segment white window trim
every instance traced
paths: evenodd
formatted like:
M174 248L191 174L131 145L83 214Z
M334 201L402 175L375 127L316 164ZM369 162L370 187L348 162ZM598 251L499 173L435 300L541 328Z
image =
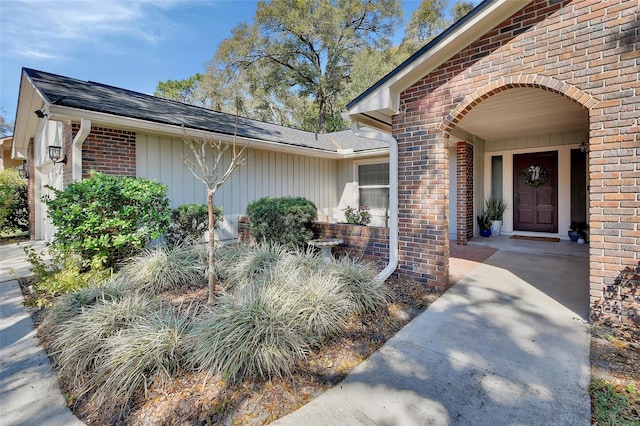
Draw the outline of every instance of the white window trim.
M383 164L389 167L389 160L384 158L378 158L376 159L372 159L360 160L354 161L353 174L353 178L357 185L357 203L359 207L361 205L360 198L360 189L389 189L391 185L361 185L359 178L359 166L364 165ZM382 212L388 209L388 207L386 208L376 207L378 208L371 208L374 210L378 210Z

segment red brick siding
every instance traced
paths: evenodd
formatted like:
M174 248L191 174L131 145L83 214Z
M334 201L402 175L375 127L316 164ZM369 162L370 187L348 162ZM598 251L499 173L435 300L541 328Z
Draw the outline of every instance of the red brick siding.
M601 1L597 0L536 0L427 75L400 95L400 113L393 117L393 134L398 141L400 153L399 176L400 211L400 274L408 278L447 281L448 238L446 221L448 184L447 146L450 130L476 105L497 92L515 87L532 87L555 92L574 101L588 110L590 122L590 283L593 312L606 290L626 267L636 264L640 258L640 195L637 189L640 184L640 84L638 80L640 8L636 0Z
M66 155L67 160L66 164L62 165L63 169L63 186L65 187L73 181L72 176L73 152L73 139L76 132L77 134L77 129L74 129L73 125L69 123L64 123L62 127L62 133L61 137L62 139L63 155Z
M473 190L474 192L473 179L474 170L473 163L474 159L473 152L473 145L464 141L457 144L457 177L457 201L456 199L457 206L457 244L466 245L469 240L473 237L473 225L474 221L473 210Z
M82 177L86 178L91 170L99 171L108 174L115 175L136 177L136 133L131 131L119 130L93 126L82 147ZM73 123L73 135L77 134L80 128L79 123Z

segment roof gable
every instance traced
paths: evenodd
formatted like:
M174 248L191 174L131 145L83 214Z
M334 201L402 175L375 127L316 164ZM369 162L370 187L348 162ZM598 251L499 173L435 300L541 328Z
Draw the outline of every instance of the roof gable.
M385 131L390 131L391 125L391 117L399 111L399 96L402 91L410 87L419 80L488 32L533 0L485 0L472 11L418 51L360 95L347 105L351 119Z

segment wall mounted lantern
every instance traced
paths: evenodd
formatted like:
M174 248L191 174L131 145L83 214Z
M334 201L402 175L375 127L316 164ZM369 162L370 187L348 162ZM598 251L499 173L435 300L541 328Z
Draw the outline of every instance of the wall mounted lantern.
M66 164L67 162L67 158L65 153L64 158L62 158L62 147L60 146L48 146L47 151L48 149L48 153L49 159L51 159L55 165L57 163L61 163Z
M29 179L28 170L26 163L23 163L21 166L17 167L16 168L16 169L18 172L19 177L22 179Z
M589 151L589 147L588 143L584 142L582 142L579 146L580 151L583 153L588 153Z

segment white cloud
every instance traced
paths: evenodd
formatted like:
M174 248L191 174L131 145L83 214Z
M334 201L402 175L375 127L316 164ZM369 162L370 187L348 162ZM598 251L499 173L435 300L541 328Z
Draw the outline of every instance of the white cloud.
M177 0L3 0L0 6L1 10L0 24L3 56L45 59L61 59L68 56L67 52L85 48L110 50L116 47L115 39L129 38L132 42L141 42L153 44L162 40L173 25L166 15L166 10L176 5Z

